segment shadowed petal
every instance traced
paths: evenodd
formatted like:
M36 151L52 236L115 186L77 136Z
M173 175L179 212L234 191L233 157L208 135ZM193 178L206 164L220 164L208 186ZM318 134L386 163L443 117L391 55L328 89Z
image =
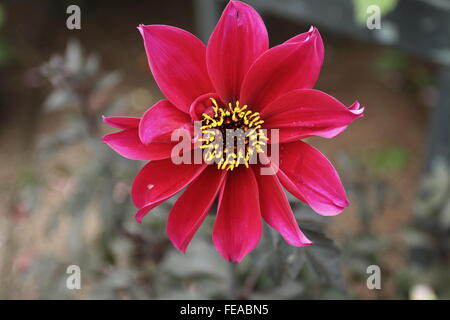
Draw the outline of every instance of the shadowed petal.
M265 221L273 228L278 231L289 244L296 246L304 246L312 244L312 243L301 231L295 218L287 198L276 175L261 175L259 169L254 170L258 184L259 196L260 202L261 214Z
M189 115L179 110L171 103L167 100L161 100L145 112L139 126L139 136L142 142L145 144L152 142L171 142L171 136L173 131L180 128L190 130L192 126Z
M109 117L102 116L103 121L112 127L122 129L126 129L135 128L139 126L140 118L132 117L123 117L119 116Z
M204 169L206 165L184 164L174 164L171 159L150 162L142 168L134 180L131 193L133 202L137 208L141 208L136 216L136 221L141 222L143 218L151 209L172 196L178 192L199 175Z
M323 60L323 46L321 37L317 29L313 28L299 39L303 41L296 41L292 39L278 46L271 48L260 56L251 67L244 79L241 90L241 102L247 104L257 111L262 110L270 103L282 95L296 89L309 88L313 87L319 75Z
M171 152L176 142L172 143L154 143L147 145L143 144L139 138L137 127L132 129L127 129L118 132L105 135L101 140L119 154L126 158L134 160L157 160L169 158L171 156Z
M290 193L309 204L313 210L322 215L335 215L340 213L349 203L344 188L336 171L327 158L316 149L301 141L283 144L280 146L280 167L277 175L281 182Z
M262 112L262 116L265 121L265 128L273 128L280 129L280 142L288 142L312 136L319 136L327 138L331 138L341 133L353 121L363 116L363 108L359 109L359 103L357 102L351 106L347 107L336 99L320 91L311 89L300 89L291 92L270 103Z
M207 65L209 74L216 90L224 102L233 102L239 99L239 92L244 77L252 64L262 53L268 49L268 35L263 21L259 15L253 8L246 4L238 1L230 1L223 12L219 21L209 40L207 50Z
M225 170L218 170L213 166L209 166L199 175L197 179L193 181L175 203L170 212L167 224L167 233L172 242L175 247L183 252L185 252L189 243L196 232L207 215L210 208L226 176Z
M249 252L255 248L259 241L262 230L261 216L260 212L257 182L252 170L244 168L240 168L227 174L226 182L222 188L219 200L219 207L213 230L213 241L216 248L223 257L228 260L234 262L240 262Z
M213 92L213 88L207 72L205 57L206 53L206 47L200 40L190 33L184 30L170 26L158 25L140 25L138 28L142 35L151 71L159 87L166 97L179 109L187 113L192 102L199 96L209 92Z
M199 97L194 101L190 107L189 113L191 117L192 121L201 121L202 119L202 113L206 113L212 116L213 112L212 105L213 107L213 101L212 103L211 98L215 99L216 101L219 105L223 105L219 96L215 93L209 93L203 95Z

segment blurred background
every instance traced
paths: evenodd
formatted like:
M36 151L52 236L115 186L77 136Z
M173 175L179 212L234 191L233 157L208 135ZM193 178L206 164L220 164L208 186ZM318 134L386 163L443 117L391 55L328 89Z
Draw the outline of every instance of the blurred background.
M371 0L260 0L248 1L263 15L273 47L313 25L319 28L325 45L325 61L317 87L349 105L357 98L366 108L365 115L334 140L310 139L335 165L348 191L351 204L339 217L322 218L291 196L290 201L302 229L317 245L305 248L295 248L287 245L267 228L258 248L239 265L228 264L214 249L211 241L212 213L207 219L184 255L173 248L165 234L165 224L172 200L160 206L139 225L134 220L134 208L129 197L131 184L143 162L122 159L99 140L103 134L113 131L101 122L101 115L139 116L162 97L149 70L141 37L136 28L138 24L167 24L183 28L206 40L226 2L211 0L181 1L49 1L0 1L0 196L0 299L312 299L450 299L449 249L450 245L450 173L449 168L450 72L450 3L445 0ZM77 4L81 10L81 30L69 30L66 26L67 6ZM69 290L66 286L68 265L78 265L81 270L81 290ZM370 30L367 25L368 7L374 3L380 7L381 29ZM367 286L369 265L379 265L381 273L381 289L370 290Z

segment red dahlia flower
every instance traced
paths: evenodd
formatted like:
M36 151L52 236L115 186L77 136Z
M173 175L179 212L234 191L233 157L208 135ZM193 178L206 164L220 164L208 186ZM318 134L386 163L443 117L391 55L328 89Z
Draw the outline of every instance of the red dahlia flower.
M138 28L143 37L150 68L157 83L167 99L162 100L146 111L142 118L118 117L103 118L105 122L121 131L104 136L103 141L124 157L137 160L149 160L136 177L132 187L132 199L138 210L136 216L138 223L151 210L186 187L185 191L176 201L170 212L167 225L167 233L175 247L184 252L192 238L206 216L214 200L218 196L218 210L213 230L213 241L216 248L228 261L239 262L256 246L261 236L263 219L289 243L295 246L311 245L311 241L299 229L282 186L299 199L308 204L319 214L328 216L340 213L349 203L338 174L326 157L313 147L299 140L313 136L331 138L341 133L354 120L362 116L363 110L356 101L350 108L323 92L312 89L318 77L323 61L324 50L321 36L315 27L269 50L267 31L261 18L253 8L239 1L230 0L206 46L191 33L174 27L159 25L142 25ZM193 121L201 121L201 129L206 138L195 140L198 148L207 151L205 158L217 160L216 166L205 160L198 164L175 164L170 154L177 143L170 138L174 130L182 128L194 133ZM248 161L256 154L263 154L265 141L279 146L279 163L263 164L275 169L276 174L262 175L260 171L262 164ZM242 136L244 147L238 150L217 149L219 135L227 129L250 129L249 135ZM278 142L265 135L262 129L279 129Z

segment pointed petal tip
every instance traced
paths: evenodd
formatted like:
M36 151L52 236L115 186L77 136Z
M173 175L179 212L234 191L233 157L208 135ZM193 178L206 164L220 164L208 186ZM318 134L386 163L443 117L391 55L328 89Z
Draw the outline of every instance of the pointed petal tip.
M137 26L137 28L140 33L142 37L146 36L144 35L150 33L152 25L148 25L140 24Z
M146 205L138 210L135 215L135 220L141 225L144 218L156 205Z
M354 114L358 116L358 118L363 117L364 115L365 107L360 105L361 104L357 101L355 101L348 109Z
M118 132L114 132L116 133L112 133L104 135L101 139L102 143L104 143L106 144L114 150L115 150L114 146L115 137Z
M308 246L313 245L313 241L312 243L309 239L302 239L290 240L284 239L287 243L293 246L298 247L304 247Z
M313 242L308 238L306 236L301 230L295 239L291 239L284 237L285 241L292 245L297 247L301 247L313 245Z
M165 25L151 24L152 25L139 24L137 27L137 28L142 36L143 37L146 35L151 37L152 36L157 35L152 31L158 31L158 29L161 30L165 28L172 29L178 29L178 28Z
M252 7L251 6L241 1L233 0L229 0L226 7L231 7L236 8L240 5L248 7ZM225 8L224 12L226 10Z
M221 256L226 260L232 263L236 263L237 264L241 262L247 255L257 247L259 241L259 237L257 243L256 243L252 246L246 249L237 251L233 250L223 250L223 248L220 242L216 240L213 236L213 242L214 246Z
M242 261L245 256L245 255L243 256L224 256L225 259L231 263L239 264Z
M136 128L140 122L140 118L124 116L106 116L102 115L102 121L107 124L111 127L119 129L129 129Z
M144 36L144 34L150 34L154 27L162 26L164 25L150 25L140 24L136 27L140 33L143 38Z
M102 143L108 144L108 136L110 135L104 135L101 139Z
M143 24L140 24L136 27L141 35L142 37L143 35Z
M221 250L218 244L217 245L213 238L213 242L216 249L224 259L230 262L235 263L239 263L252 251L257 247L257 242L255 245L250 248L240 252L232 252Z
M140 224L142 224L143 218L156 206L154 205L147 205L139 209L138 210L135 215L135 220Z
M320 34L319 30L315 26L311 25L308 31L306 32L307 36L304 40L305 41L307 41L313 38L316 40L321 37Z
M184 247L176 248L181 252L183 253L181 254L186 254L187 247L188 246Z
M350 204L346 193L345 193L343 198L341 199L333 199L334 205L333 207L323 208L316 208L312 207L314 211L315 211L320 214L326 216L335 216L343 212Z
M313 210L317 213L324 216L336 216L342 213L344 210L349 204L348 200L344 200L344 205L334 204L334 206L332 207L327 207L325 208L314 206L311 204L310 205Z
M320 33L317 27L316 27L312 25L311 25L308 31L306 32L310 34L311 37L311 35L315 35L319 34L320 36Z
M181 252L181 253L186 254L187 246L182 243L179 243L168 234L168 236L173 246L174 247Z
M294 241L287 241L289 244L298 247L305 247L310 246L315 244L310 240L304 235L303 234L303 239L299 239Z
M187 249L190 243L191 238L187 239L180 240L178 236L177 238L173 231L172 229L172 231L168 228L166 228L166 232L167 236L170 240L174 248L175 248L184 254L186 254Z
M142 224L143 217L138 214L140 213L136 214L135 219L137 223Z
M108 117L104 115L102 115L102 121L106 124L113 127L115 126L112 124L111 125L110 118L112 117Z

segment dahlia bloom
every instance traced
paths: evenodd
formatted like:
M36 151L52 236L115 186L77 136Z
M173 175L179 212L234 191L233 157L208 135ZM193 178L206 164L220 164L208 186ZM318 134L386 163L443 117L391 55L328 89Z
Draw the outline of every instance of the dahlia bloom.
M324 55L322 39L317 29L312 27L308 32L300 34L279 45L269 49L267 31L261 18L253 8L239 1L229 1L206 46L191 33L174 27L161 25L140 25L138 28L143 38L150 68L156 82L166 98L148 109L141 118L121 117L105 117L104 121L111 126L122 130L105 136L102 140L118 153L129 159L149 161L136 176L132 188L132 199L137 209L136 219L139 223L149 211L186 187L170 211L167 224L167 233L174 246L184 252L217 197L219 203L212 234L214 246L225 259L238 263L257 246L262 232L262 220L278 231L290 245L303 246L312 244L299 228L283 188L308 205L318 214L329 216L339 214L349 204L346 194L336 170L322 153L301 140L313 136L332 138L344 131L352 121L362 116L363 110L357 102L348 107L325 93L312 89L319 75ZM174 163L171 153L178 142L171 139L173 131L184 129L192 135L192 150L202 150L207 153L200 163ZM250 134L241 137L244 147L232 150L218 149L218 142L226 129L250 129ZM266 147L275 144L279 147L279 162L251 163L253 155L265 156ZM194 121L201 122L202 139L194 134ZM262 130L278 129L277 140ZM261 167L272 168L274 174L261 174ZM213 165L206 160L217 160Z

